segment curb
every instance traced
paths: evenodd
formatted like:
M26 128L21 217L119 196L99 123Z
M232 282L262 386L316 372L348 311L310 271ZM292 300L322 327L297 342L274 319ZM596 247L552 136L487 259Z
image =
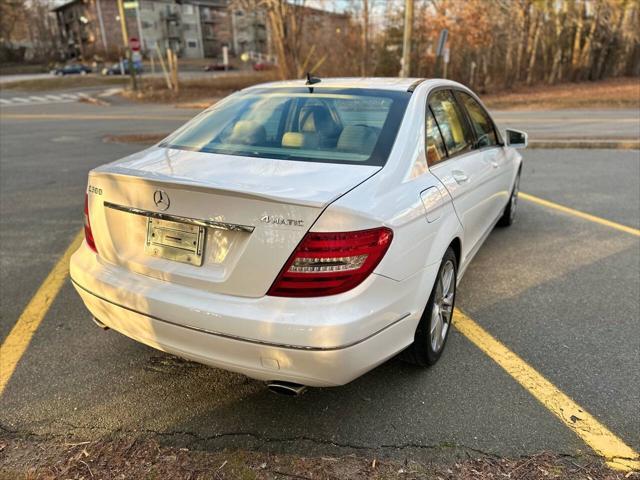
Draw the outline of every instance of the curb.
M636 150L640 149L640 140L536 140L529 142L528 147L535 149L611 149L632 150Z

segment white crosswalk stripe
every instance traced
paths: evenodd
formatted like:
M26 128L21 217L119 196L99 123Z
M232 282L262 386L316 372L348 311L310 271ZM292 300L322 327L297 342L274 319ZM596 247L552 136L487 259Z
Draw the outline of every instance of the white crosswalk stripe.
M0 105L5 106L22 106L44 104L64 103L77 102L84 98L89 98L92 96L83 92L76 93L46 94L20 97L0 98Z

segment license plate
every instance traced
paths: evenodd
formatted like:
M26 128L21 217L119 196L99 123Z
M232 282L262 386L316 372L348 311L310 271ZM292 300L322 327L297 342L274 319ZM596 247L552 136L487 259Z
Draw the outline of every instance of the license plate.
M205 234L205 227L179 222L164 220L148 217L147 220L147 232L145 248L145 252L150 255L157 257L198 266L202 266Z

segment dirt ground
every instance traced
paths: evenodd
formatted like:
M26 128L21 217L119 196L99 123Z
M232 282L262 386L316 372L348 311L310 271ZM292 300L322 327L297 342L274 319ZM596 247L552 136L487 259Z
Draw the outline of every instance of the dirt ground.
M640 78L627 77L595 82L565 83L551 86L547 85L539 85L528 87L522 86L510 91L482 95L482 99L489 108L500 110L597 109L640 108ZM205 79L197 79L182 81L179 93L168 91L163 85L163 79L152 79L146 82L142 92L135 95L130 92L123 93L128 98L148 102L175 102L178 106L202 109L234 91L259 83L275 80L273 73L248 73Z
M523 480L544 479L594 479L619 480L627 478L640 479L640 474L622 474L611 471L599 460L589 457L578 460L545 453L533 457L514 459L500 459L487 456L467 459L450 464L424 464L408 459L404 461L379 459L374 456L302 457L284 454L254 452L241 450L208 452L162 446L155 441L142 439L107 439L95 442L86 442L76 439L60 439L20 438L9 435L0 436L0 480L97 479L173 479L177 480L214 479L276 479L280 478L309 479L429 479L519 479Z
M608 109L625 108L640 108L640 78L626 77L597 82L566 83L555 85L540 85L529 87L520 87L511 91L483 95L482 99L488 107L495 109L540 110L557 109L585 109L604 108Z
M226 96L238 90L260 83L268 82L274 80L273 74L269 72L249 72L245 73L236 73L208 78L197 78L180 81L178 93L167 89L164 78L148 78L143 80L141 89L138 93L126 90L121 95L128 99L143 102L161 103L173 102L182 107L189 106L196 108L205 108L218 99Z

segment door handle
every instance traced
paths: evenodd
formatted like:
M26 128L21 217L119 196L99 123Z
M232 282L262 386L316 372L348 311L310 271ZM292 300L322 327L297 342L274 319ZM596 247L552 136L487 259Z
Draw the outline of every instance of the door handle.
M495 160L491 160L491 162L490 162L492 167L494 168L498 168L499 167L499 163Z
M464 183L468 181L468 177L465 172L464 172L460 170L454 170L453 172L452 170L452 175L455 181L459 184L460 184Z

